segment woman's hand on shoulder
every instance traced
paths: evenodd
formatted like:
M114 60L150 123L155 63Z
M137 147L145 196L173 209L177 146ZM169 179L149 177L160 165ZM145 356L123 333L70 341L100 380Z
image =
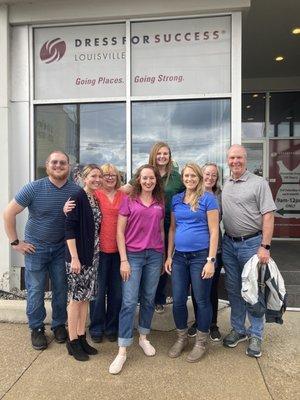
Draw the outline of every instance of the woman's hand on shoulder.
M122 279L124 282L128 281L131 274L131 268L129 263L128 260L121 261L120 266L120 272Z
M71 198L69 198L64 205L63 210L64 214L67 215L67 213L73 210L76 206L76 204L74 200L71 200Z
M202 279L208 279L212 278L215 272L215 270L214 263L210 262L207 262L203 268L201 275Z
M172 269L172 257L168 256L165 262L165 272L170 275L171 275Z

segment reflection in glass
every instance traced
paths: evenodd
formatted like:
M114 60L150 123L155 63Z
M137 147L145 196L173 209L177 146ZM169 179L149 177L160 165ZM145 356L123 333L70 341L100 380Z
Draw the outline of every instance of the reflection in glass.
M265 134L265 106L266 98L265 94L261 93L253 93L249 94L242 94L242 139L249 139L262 138Z
M70 162L74 163L78 161L79 151L78 123L77 114L77 105L57 105L51 105L35 106L35 176L37 180L45 175L45 161L50 152L57 150L65 151L70 157Z
M82 104L80 107L80 164L93 163L99 164L108 163L113 163L121 172L123 176L125 174L126 166L126 152L125 133L126 129L125 118L125 103L100 103L96 104Z
M251 172L259 176L263 176L263 143L243 143L243 145L246 149L247 153L247 169Z
M290 92L288 93L271 93L270 98L270 136L275 137L300 137L300 92Z
M170 145L172 152L172 157L180 169L189 161L193 161L201 165L208 161L216 162L221 168L223 172L226 167L226 150L229 146L230 142L230 100L226 99L215 99L213 100L198 100L135 102L132 105L132 169L133 171L140 165L148 161L149 152L154 143L158 141L165 141Z

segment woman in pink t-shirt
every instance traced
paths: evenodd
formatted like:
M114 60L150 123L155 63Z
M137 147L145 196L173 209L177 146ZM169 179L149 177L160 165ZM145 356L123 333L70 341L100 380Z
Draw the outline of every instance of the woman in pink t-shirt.
M155 349L147 339L149 333L155 306L154 301L157 286L162 268L164 247L164 211L163 192L158 170L153 166L146 164L138 169L135 175L131 196L123 199L119 213L117 231L117 242L120 255L120 270L123 282L122 283L123 294L121 310L119 316L119 352L109 369L109 373L116 374L120 372L126 360L126 349L133 343L133 330L135 313L138 301L140 302L140 309L138 327L140 336L139 343L146 356L155 356Z
M116 341L118 336L119 312L121 307L122 297L122 291L120 271L120 258L117 246L116 236L117 228L117 222L120 206L125 194L119 190L121 183L121 178L118 169L113 165L108 163L101 166L102 176L102 188L96 191L96 196L100 205L102 216L100 235L100 254L98 276L98 294L95 300L90 303L90 323L89 330L92 340L97 343L102 342L104 333L109 341Z

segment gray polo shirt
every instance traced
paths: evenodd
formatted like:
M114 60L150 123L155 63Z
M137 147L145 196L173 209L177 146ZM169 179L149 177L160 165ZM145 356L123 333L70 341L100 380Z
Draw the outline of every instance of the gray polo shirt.
M235 180L231 177L225 182L222 193L222 200L223 222L225 232L229 235L235 237L243 236L252 234L262 230L262 215L276 210L276 206L273 200L270 188L266 180L246 170L245 173L239 178Z

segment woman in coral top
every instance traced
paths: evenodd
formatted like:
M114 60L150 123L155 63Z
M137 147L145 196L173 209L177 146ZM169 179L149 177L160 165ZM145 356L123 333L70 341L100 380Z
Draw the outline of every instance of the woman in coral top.
M102 218L100 234L100 254L98 280L98 294L95 300L90 303L90 325L89 330L92 340L97 343L102 342L104 334L109 341L115 341L118 336L118 322L122 299L122 291L120 271L120 258L116 241L117 223L120 205L125 195L119 189L121 185L121 180L119 171L113 164L105 164L101 166L102 176L102 188L96 191L96 196L99 202L102 214Z

